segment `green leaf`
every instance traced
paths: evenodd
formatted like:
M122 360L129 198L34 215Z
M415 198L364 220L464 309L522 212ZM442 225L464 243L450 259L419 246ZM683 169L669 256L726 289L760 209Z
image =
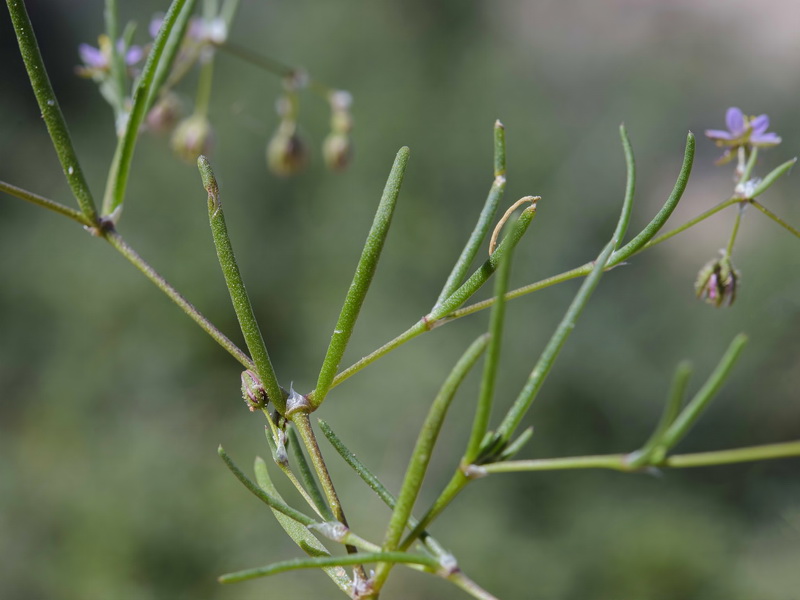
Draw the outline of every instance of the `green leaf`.
M331 556L327 549L307 528L295 520L276 510L270 508L281 526L297 545L312 557ZM256 482L266 493L279 500L284 501L272 482L269 476L267 464L258 456L255 461L255 470ZM322 567L325 572L344 593L349 594L352 589L352 583L345 569L340 566Z

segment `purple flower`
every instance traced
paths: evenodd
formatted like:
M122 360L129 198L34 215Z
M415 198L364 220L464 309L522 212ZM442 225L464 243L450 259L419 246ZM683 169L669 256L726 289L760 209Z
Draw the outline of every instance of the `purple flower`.
M102 35L98 38L100 47L96 48L87 44L80 44L78 50L84 65L77 67L78 74L85 77L101 77L110 70L111 58L111 43L108 36ZM123 39L117 42L117 50L123 55L126 66L130 67L141 61L144 56L144 50L139 46L133 45L126 49Z
M726 147L731 149L743 146L760 147L767 147L776 145L781 142L781 138L773 132L767 132L769 125L769 117L765 114L753 117L747 117L738 107L730 107L726 113L726 125L729 130L706 130L705 135L715 141L717 146Z

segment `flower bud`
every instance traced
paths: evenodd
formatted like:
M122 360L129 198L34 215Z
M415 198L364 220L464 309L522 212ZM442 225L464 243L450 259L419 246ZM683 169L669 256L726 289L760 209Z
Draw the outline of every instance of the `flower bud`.
M251 412L263 407L267 405L268 401L267 393L263 384L256 373L251 370L245 370L241 375L243 399Z
M201 154L209 154L213 138L213 131L210 122L205 116L193 115L179 123L174 132L171 143L174 152L182 159L193 164Z
M722 258L710 260L700 271L695 284L695 289L697 297L716 307L720 307L724 305L730 306L735 300L737 288L740 278L740 274L733 266L728 257L724 256Z
M295 123L288 121L284 121L270 141L267 148L267 163L271 171L278 176L288 176L298 173L305 167L308 157L306 145L297 133Z
M343 171L348 167L352 159L353 149L352 143L349 135L345 133L341 133L331 132L325 139L323 143L323 155L326 166L333 171Z
M149 112L146 118L147 129L155 133L162 134L172 130L175 126L182 112L182 104L179 98L173 93L168 93L161 97Z

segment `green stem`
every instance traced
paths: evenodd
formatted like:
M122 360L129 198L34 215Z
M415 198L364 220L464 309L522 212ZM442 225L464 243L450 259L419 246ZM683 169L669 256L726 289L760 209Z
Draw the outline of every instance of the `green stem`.
M791 226L754 199L750 199L749 203L776 223L800 239L800 231Z
M72 208L61 204L55 201L38 195L34 193L6 182L0 180L0 191L27 201L67 217L86 227L93 227L91 221L82 213Z
M730 259L731 258L734 245L739 229L744 208L744 204L740 202L739 208L737 212L734 224L725 253L725 258Z
M652 463L652 466L668 468L689 468L730 464L796 457L800 456L800 441L762 445L717 451L712 451L668 456L661 462ZM630 472L640 471L642 466L632 467L626 454L600 455L512 461L487 465L480 467L485 474L531 471L540 471L599 468Z
M758 153L758 147L753 147L751 151L747 161L739 179L736 185L742 185L751 178L751 175L757 161Z
M137 253L129 246L119 234L112 230L104 233L103 237L118 251L174 302L180 308L205 331L247 369L254 369L255 365L251 359L217 328L197 309L187 300Z
M285 79L290 78L295 78L299 73L303 73L302 69L288 65L272 58L257 54L247 49L229 41L216 45L216 47L228 53L265 71ZM336 89L310 78L305 81L308 89L320 96L327 101L332 93L336 92Z
M347 293L319 374L316 389L308 396L312 410L316 410L323 402L332 385L342 358L350 338L374 274L387 236L409 158L410 152L406 146L398 152L388 178L376 213L350 286Z
M199 156L198 165L204 186L208 194L208 214L214 242L219 261L242 332L256 368L256 372L264 385L269 399L281 414L286 412L286 404L259 327L254 314L251 303L242 279L228 233L217 183L210 165L205 156Z
M193 116L207 117L209 111L210 101L213 84L214 53L207 55L200 54L205 57L201 62L197 91Z
M305 486L313 500L318 510L325 514L326 519L331 520L335 518L326 503L323 495L318 486L301 446L301 443L294 428L290 426L287 431L289 442L289 446L290 450L294 456L301 478Z
M188 72L188 67L194 63L195 55L184 63L186 70L176 74L176 79L167 83L168 79L173 71L173 66L183 44L188 26L193 12L196 0L189 0L183 7L178 16L166 42L162 55L162 59L157 65L152 84L146 104L146 113L152 108L160 94L166 91Z
M336 520L346 526L348 525L346 517L342 506L318 444L307 413L303 411L299 411L292 414L290 418L297 430L308 452L328 502L330 508ZM357 562L357 577L366 581L366 573ZM347 553L352 554L358 550L352 545L346 545Z
M91 224L98 223L98 216L92 195L75 152L68 128L59 104L51 85L25 5L22 0L6 0L7 4L24 63L41 113L66 178L83 214Z
M436 570L439 566L436 560L428 556L399 552L379 552L375 553L359 553L347 556L315 557L297 559L275 563L268 566L231 573L219 577L218 582L223 583L234 583L251 579L268 576L291 570L302 569L352 565L358 565L362 563L370 563L382 561L389 561L393 563L424 565L431 570Z
M730 206L742 202L741 198L733 197L724 201L698 216L685 223L679 227L669 232L655 238L643 246L640 250L646 250L671 238L694 226L724 209Z

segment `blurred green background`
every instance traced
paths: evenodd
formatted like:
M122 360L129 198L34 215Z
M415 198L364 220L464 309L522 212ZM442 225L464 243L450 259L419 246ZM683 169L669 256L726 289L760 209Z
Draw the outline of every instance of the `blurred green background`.
M680 165L686 132L722 127L727 106L769 115L784 144L761 155L760 173L799 153L800 123L797 111L800 6L793 2L615 0L336 2L243 0L231 34L239 45L308 69L313 77L354 93L356 161L344 175L326 173L318 149L328 128L328 107L313 95L302 96L301 124L315 151L306 173L286 181L267 173L263 149L277 122L273 109L281 81L223 54L218 58L211 115L217 134L213 158L235 247L281 381L310 391L394 154L401 145L410 145L412 157L384 256L344 362L348 364L402 331L429 309L482 204L492 179L492 123L499 117L507 127L509 202L532 193L545 198L514 263L513 283L521 285L575 266L593 257L613 230L626 174L616 126L626 121L640 171L632 231L644 226L666 198ZM268 456L261 419L246 411L239 396L239 366L114 251L66 220L4 195L0 200L0 593L3 599L220 599L341 597L322 573L297 573L223 588L217 574L301 555L265 508L237 483L215 455L219 442L246 468L255 455ZM473 484L431 529L473 578L503 599L786 600L800 590L800 461L787 461L671 472L655 477L593 472L498 475ZM527 420L537 428L525 458L630 451L643 441L658 417L674 367L684 357L695 362L694 391L738 331L752 338L728 385L679 451L698 451L800 438L800 290L798 240L751 210L744 221L733 259L744 275L739 300L729 309L715 310L693 298L694 274L726 244L734 212L726 212L606 275ZM464 347L486 327L488 314L480 313L420 337L335 390L319 413L395 491L430 399ZM197 170L172 157L166 140L144 135L137 150L121 233L211 319L238 341L233 312L215 259ZM112 114L91 82L74 77L79 42L94 43L103 26L101 0L29 0L27 4L89 182L99 197L114 144ZM30 91L6 12L0 10L0 178L70 204L70 196ZM498 402L510 403L579 284L573 281L510 303ZM712 166L720 151L700 135L692 181L669 225L674 227L729 196L732 168ZM462 450L477 394L474 375L457 396L419 504L426 507L451 473ZM389 513L321 441L354 529L378 540ZM398 568L385 598L467 597L437 580ZM796 175L771 188L762 202L795 225L800 221ZM137 40L144 43L149 16L168 5L167 1L120 2L121 18L140 22ZM194 77L180 88L190 104Z

